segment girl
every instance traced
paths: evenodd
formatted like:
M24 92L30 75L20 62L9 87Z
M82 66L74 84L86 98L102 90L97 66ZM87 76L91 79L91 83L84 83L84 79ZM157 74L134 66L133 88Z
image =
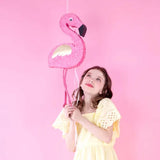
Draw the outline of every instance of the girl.
M80 81L79 87L73 92L72 96L76 96L76 100L72 102L72 105L67 105L64 107L59 115L52 125L55 129L56 128L60 129L63 133L63 138L65 138L66 144L69 150L75 152L74 160L118 160L116 153L114 149L115 140L119 137L120 132L119 127L119 123L121 116L117 109L111 100L112 96L111 86L112 84L111 80L105 68L99 66L95 66L86 70L83 74Z

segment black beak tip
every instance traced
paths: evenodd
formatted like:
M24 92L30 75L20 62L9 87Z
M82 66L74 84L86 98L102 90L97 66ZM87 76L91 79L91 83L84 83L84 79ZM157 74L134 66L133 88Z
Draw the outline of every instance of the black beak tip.
M80 26L82 27L79 28L79 31L80 35L84 37L86 33L87 29L87 28L84 24Z

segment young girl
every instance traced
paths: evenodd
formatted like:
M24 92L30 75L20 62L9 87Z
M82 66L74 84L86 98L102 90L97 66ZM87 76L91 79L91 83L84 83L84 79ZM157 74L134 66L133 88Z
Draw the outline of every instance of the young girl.
M72 102L72 105L67 105L64 107L59 115L52 125L55 129L56 128L60 129L63 133L63 138L65 138L66 144L69 150L75 152L74 160L118 160L116 153L114 149L115 140L119 137L120 131L119 127L119 123L121 116L117 109L111 100L112 96L111 86L112 84L111 80L105 68L99 66L95 66L86 70L83 74L80 81L79 87L73 92L73 96L77 95L76 96L76 100ZM77 139L75 142L76 136L75 138L77 132Z

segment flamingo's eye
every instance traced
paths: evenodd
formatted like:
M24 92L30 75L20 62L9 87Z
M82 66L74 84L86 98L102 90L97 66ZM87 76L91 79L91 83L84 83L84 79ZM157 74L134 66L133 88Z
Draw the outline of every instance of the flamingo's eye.
M69 18L69 21L73 21L73 18Z

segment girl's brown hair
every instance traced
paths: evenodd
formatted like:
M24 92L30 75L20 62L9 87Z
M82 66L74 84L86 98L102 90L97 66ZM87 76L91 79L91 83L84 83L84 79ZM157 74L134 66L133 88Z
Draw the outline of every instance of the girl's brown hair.
M84 105L84 98L83 100L84 94L82 88L80 86L83 80L83 79L89 70L94 69L96 69L102 72L105 78L105 83L101 94L99 94L95 97L94 98L93 100L92 98L92 104L93 104L92 108L95 109L96 109L99 102L101 100L106 97L111 99L113 95L112 91L111 90L112 83L111 79L108 74L105 68L98 66L94 66L84 71L81 77L79 87L73 91L72 97L76 99L71 103L81 110L82 112L82 109Z

